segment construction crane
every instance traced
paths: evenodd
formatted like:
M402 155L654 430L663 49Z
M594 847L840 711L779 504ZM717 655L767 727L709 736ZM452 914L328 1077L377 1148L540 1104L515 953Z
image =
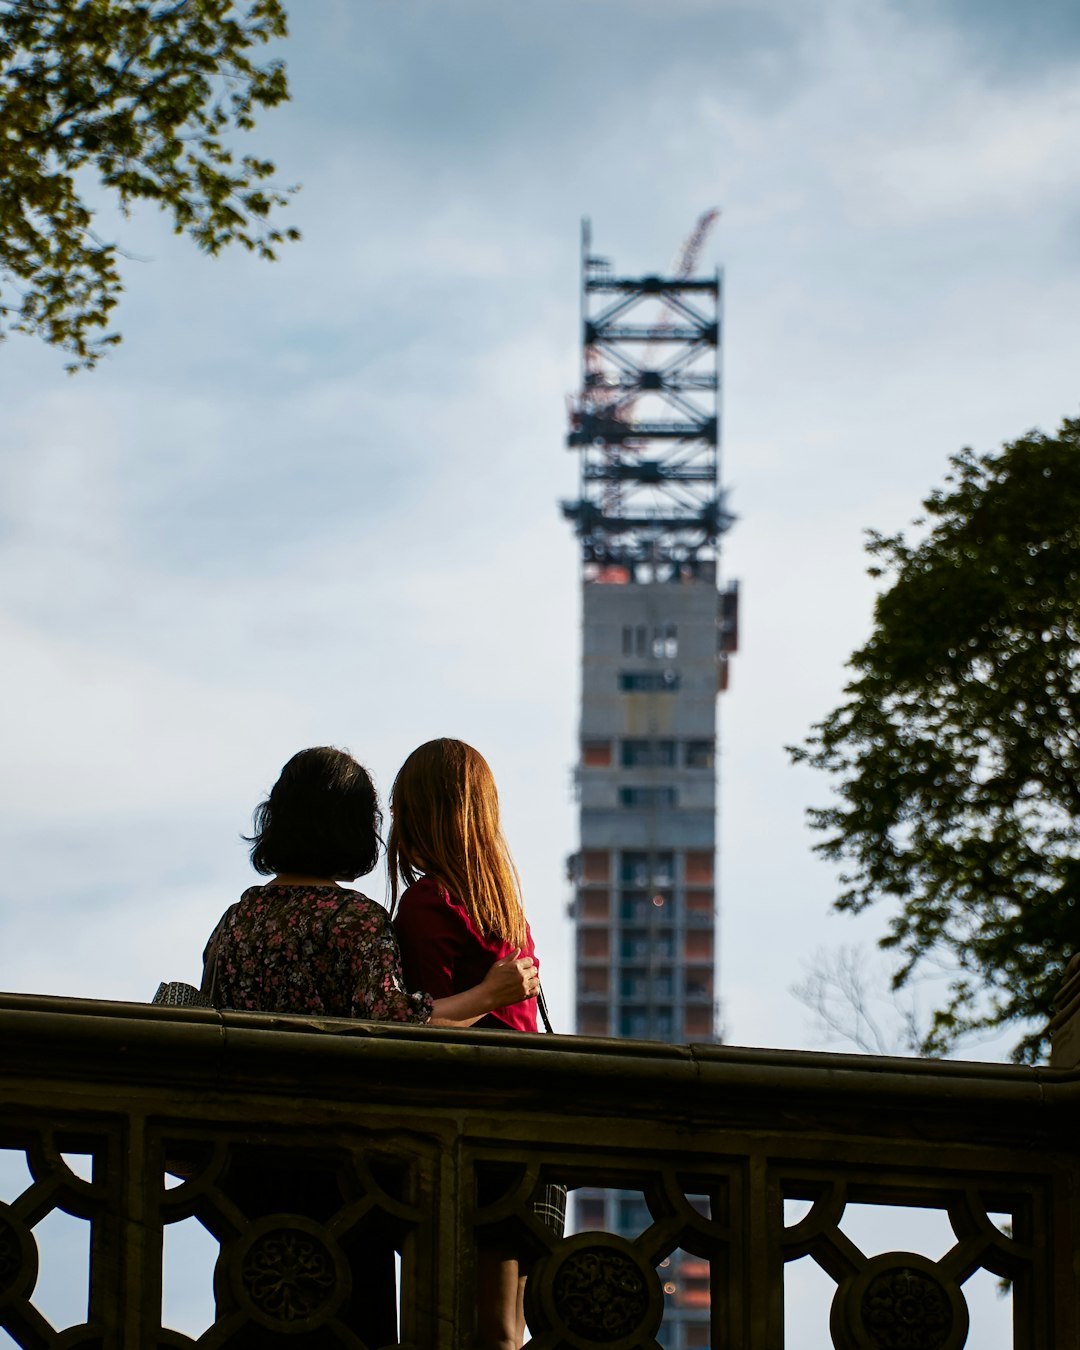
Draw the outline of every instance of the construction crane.
M719 208L711 208L700 216L689 236L684 240L672 263L672 276L678 280L686 280L694 274L698 261L713 227L720 216ZM629 422L639 396L640 390L633 390L626 399L619 400L611 410L613 416L624 422ZM665 299L662 315L656 326L658 332L667 331L672 327L676 313ZM642 366L650 366L649 355L658 349L659 344L654 341L645 346L642 357Z
M673 264L673 275L680 279L685 279L693 275L699 258L710 233L720 214L719 208L711 208L700 216L691 234L685 239Z

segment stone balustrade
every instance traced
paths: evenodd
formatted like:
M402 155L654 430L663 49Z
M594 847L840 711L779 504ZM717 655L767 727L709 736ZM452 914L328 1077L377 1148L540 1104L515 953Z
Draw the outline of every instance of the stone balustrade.
M478 1032L0 995L0 1149L25 1150L33 1180L0 1209L0 1325L15 1344L34 1350L177 1350L187 1347L359 1349L368 1247L389 1241L400 1250L400 1345L415 1350L468 1350L473 1339L477 1245L501 1245L533 1263L526 1296L533 1350L654 1350L665 1306L663 1262L676 1252L692 1257L707 1281L708 1343L716 1350L782 1350L786 1265L808 1258L834 1283L829 1324L814 1343L843 1350L959 1350L967 1341L966 1281L983 1269L1010 1282L1015 1350L1080 1350L1080 976L1075 972L1055 1026L1053 1066L1026 1066ZM197 1340L161 1325L163 1233L193 1216L220 1245L214 1281L218 1318ZM56 1331L33 1302L42 1256L35 1229L55 1209L89 1221L90 1251L85 1322ZM583 1188L616 1188L643 1196L645 1217L636 1238L581 1231L559 1241L531 1208L536 1187L552 1180ZM903 1250L867 1255L843 1228L846 1206L920 1207L945 1214L953 1237L939 1257ZM73 1154L92 1157L90 1180L68 1167Z

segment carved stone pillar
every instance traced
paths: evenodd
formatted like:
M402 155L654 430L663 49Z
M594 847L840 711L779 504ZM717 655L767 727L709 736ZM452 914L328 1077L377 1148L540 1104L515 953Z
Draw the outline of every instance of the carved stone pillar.
M1066 981L1055 1000L1055 1014L1050 1024L1051 1040L1051 1067L1066 1069L1080 1067L1080 953L1070 961L1066 974Z

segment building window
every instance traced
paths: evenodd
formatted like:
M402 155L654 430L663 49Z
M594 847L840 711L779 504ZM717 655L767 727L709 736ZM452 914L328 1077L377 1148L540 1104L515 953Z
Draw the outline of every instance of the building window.
M652 983L652 993L654 998L663 999L670 999L674 997L674 981L672 971L659 971L654 975Z
M604 1200L600 1198L583 1198L579 1195L575 1195L575 1208L578 1221L583 1230L603 1230L606 1222Z
M711 1006L705 1007L687 1007L684 1016L684 1027L685 1035L689 1038L694 1037L709 1038L713 1035L712 1022L712 1011Z
M644 625L624 625L622 629L622 651L625 656L636 655L642 658L648 654L648 628Z
M639 928L624 930L620 943L620 957L622 961L645 963L652 957L659 960L669 961L673 958L674 948L673 933L669 930L658 930L651 932Z
M627 1003L643 1003L648 999L675 999L675 977L671 971L660 971L650 977L645 969L634 968L629 970L624 968L618 984L618 996Z
M620 747L620 760L623 767L649 767L656 766L665 767L674 766L676 759L676 742L672 740L624 739Z
M625 851L621 854L620 867L620 879L624 885L634 886L644 889L650 885L651 877L650 856L647 852Z
M696 769L710 769L714 768L715 753L714 742L710 740L688 740L685 746L685 764L687 768Z
M651 998L665 1000L674 998L674 973L668 969L658 971L650 976L645 968L624 968L620 977L619 994L624 1003L641 1003Z
M642 923L648 921L650 905L646 895L636 892L624 892L620 899L620 918L624 923L629 922Z
M710 1287L708 1279L683 1279L677 1302L680 1306L698 1308L708 1308L710 1304Z
M621 853L620 862L620 880L624 887L633 887L644 890L670 888L674 882L674 853L670 851L649 852L628 850Z
M590 889L583 892L580 899L579 913L583 919L600 920L607 920L609 916L610 895L608 889Z
M631 1198L620 1198L619 1203L619 1229L623 1234L630 1233L637 1234L642 1232L653 1223L652 1216L644 1199Z
M657 892L634 890L626 890L620 893L619 916L623 924L669 926L675 921L675 907L670 896Z
M609 982L608 971L604 969L590 969L582 971L579 987L580 992L585 995L604 995L608 994Z
M677 790L673 787L636 786L620 788L619 793L620 805L625 808L636 809L671 809L677 806Z
M684 878L687 884L706 884L711 885L713 881L713 860L714 856L712 851L704 851L692 850L685 853L684 868Z
M620 944L620 956L623 961L647 961L649 954L650 946L648 932L641 930L628 930L623 933Z
M578 1009L578 1023L580 1030L579 1034L603 1036L608 1034L608 1011L606 1007L585 1005Z
M714 906L713 901L713 892L709 890L687 890L685 894L685 901L688 914L701 915L712 915Z
M686 959L693 961L707 961L712 959L713 951L713 936L711 930L689 930L685 933L684 946Z
M673 623L662 626L658 626L653 629L652 650L653 657L657 659L674 659L678 653L678 646L677 627Z
M608 958L609 952L608 931L604 929L581 929L579 933L581 944L580 948L582 959L589 960L599 960Z
M646 1009L628 1009L623 1011L620 1018L620 1035L624 1037L645 1038L649 1031L649 1018Z
M610 854L605 850L591 850L587 849L582 851L582 874L584 882L605 882L609 879L610 865Z
M661 671L624 671L619 674L619 689L623 692L674 692L679 689L680 681L678 673L669 669Z
M609 767L612 763L612 741L583 741L582 746L582 764L587 767Z
M685 990L687 999L699 1001L706 997L711 999L712 991L712 982L710 974L705 970L687 972L685 980Z
M636 1002L646 998L647 980L646 970L642 969L628 969L624 967L620 979L619 991L621 999Z

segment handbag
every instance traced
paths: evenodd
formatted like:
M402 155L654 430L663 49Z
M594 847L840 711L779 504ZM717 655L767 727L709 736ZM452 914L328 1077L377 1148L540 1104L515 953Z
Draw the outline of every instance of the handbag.
M151 1001L152 1005L184 1007L213 1007L209 997L199 989L188 983L178 981L160 982L156 992Z
M178 981L162 982L150 1003L161 1006L198 1007L212 1008L219 1005L218 972L220 942L226 919L231 911L227 911L218 922L207 944L204 955L204 969L201 987Z
M537 1189L531 1206L536 1217L560 1238L564 1237L567 1196L567 1186L562 1183L546 1183ZM537 1003L538 1011L546 1033L554 1034L542 986L537 993Z

